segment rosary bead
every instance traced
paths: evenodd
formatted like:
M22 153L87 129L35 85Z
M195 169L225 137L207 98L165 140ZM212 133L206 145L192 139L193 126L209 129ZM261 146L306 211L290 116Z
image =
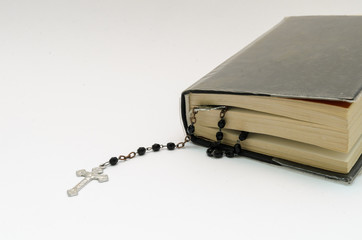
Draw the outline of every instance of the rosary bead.
M188 126L188 134L192 135L194 133L195 129L194 125L192 124Z
M210 147L211 148L208 148L206 152L209 157L212 157L213 156L214 148Z
M167 149L170 150L174 150L175 148L175 144L173 142L169 142L168 144L167 142Z
M109 164L113 166L117 164L118 162L118 158L117 157L113 157L109 160Z
M227 151L225 151L225 156L229 158L235 157L234 156L234 152L229 150Z
M241 155L242 151L241 145L239 144L235 144L234 147L234 153L238 155Z
M145 154L146 152L146 148L142 147L138 148L137 152L140 156Z
M217 148L217 149L214 150L213 154L215 158L221 158L223 155L223 151L222 150Z
M243 131L242 130L239 136L239 140L242 141L246 140L248 136L249 132Z
M223 133L220 131L216 133L216 139L219 141L223 139Z
M152 147L153 151L155 151L155 152L160 150L161 147L160 144L153 144Z
M210 146L210 147L214 149L220 146L220 142L212 142Z
M225 127L226 123L224 119L221 119L220 121L219 119L218 126L220 129Z

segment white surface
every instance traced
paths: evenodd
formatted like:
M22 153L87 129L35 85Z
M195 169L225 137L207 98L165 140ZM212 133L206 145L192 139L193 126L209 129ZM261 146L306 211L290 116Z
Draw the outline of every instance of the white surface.
M0 3L0 154L1 163L0 239L288 239L360 239L362 177L357 178L353 185L348 186L272 166L248 159L209 159L202 148L188 144L186 149L168 152L151 153L106 170L110 180L106 183L93 182L86 186L77 197L67 198L66 191L82 179L75 177L75 171L84 168L88 170L116 155L127 154L141 146L149 146L156 142L181 141L184 135L179 114L179 98L182 91L217 65L280 21L285 15L360 14L362 10L362 1L112 1L2 1Z

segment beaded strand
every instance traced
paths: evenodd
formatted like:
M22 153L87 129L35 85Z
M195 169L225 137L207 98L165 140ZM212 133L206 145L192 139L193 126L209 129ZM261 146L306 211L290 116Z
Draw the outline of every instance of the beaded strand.
M141 156L146 154L146 153L151 151L156 152L160 151L162 149L166 148L171 151L177 149L183 148L187 142L191 141L191 136L187 135L184 140L183 142L180 142L176 144L172 142L167 143L166 145L162 144L155 143L150 147L139 147L136 152L132 152L127 155L128 156L122 155L118 157L113 157L109 159L109 161L99 166L104 167L108 165L115 166L120 160L122 161L126 161L127 159L131 159L137 156L137 155Z
M126 161L127 159L131 159L137 156L137 155L141 156L145 154L150 151L157 152L164 148L166 148L171 151L175 149L183 148L187 142L189 142L194 135L195 129L196 117L197 111L194 107L190 116L191 124L187 128L187 135L184 140L184 141L177 144L170 142L165 145L156 143L149 147L139 147L136 152L132 152L127 155L128 156L122 155L118 157L113 157L107 162L99 166L104 167L108 165L115 166L120 161ZM206 152L209 157L221 158L225 153L225 156L230 158L236 155L243 156L243 149L241 146L240 142L246 140L249 133L242 130L237 141L233 148L224 150L221 146L221 142L224 136L222 130L226 125L225 115L227 111L226 107L220 111L220 119L218 122L218 127L219 129L215 136L216 136L216 142L212 143Z

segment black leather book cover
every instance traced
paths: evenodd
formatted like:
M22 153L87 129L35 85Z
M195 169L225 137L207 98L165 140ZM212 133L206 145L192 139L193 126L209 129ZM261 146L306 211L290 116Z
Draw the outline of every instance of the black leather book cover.
M280 23L230 58L217 67L182 93L181 102L182 117L185 129L187 128L186 109L187 109L185 96L190 93L211 93L272 96L294 98L332 100L354 102L360 95L362 87L362 16L307 16L303 17L287 17ZM330 178L350 183L355 177L362 165L362 155L353 168L348 174L335 173L255 153L247 152L249 157L277 165L285 166ZM198 138L193 138L193 142L207 147L211 142Z

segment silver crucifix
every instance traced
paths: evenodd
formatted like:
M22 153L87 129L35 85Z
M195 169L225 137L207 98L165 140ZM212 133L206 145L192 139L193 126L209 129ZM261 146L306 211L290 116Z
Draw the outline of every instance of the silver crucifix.
M87 171L83 169L76 172L76 175L79 177L84 177L84 179L71 189L67 190L67 193L69 197L76 196L81 189L91 181L94 180L98 180L100 183L108 181L108 175L101 174L103 173L103 168L101 167L95 167L97 168L93 168L91 172L87 172Z

